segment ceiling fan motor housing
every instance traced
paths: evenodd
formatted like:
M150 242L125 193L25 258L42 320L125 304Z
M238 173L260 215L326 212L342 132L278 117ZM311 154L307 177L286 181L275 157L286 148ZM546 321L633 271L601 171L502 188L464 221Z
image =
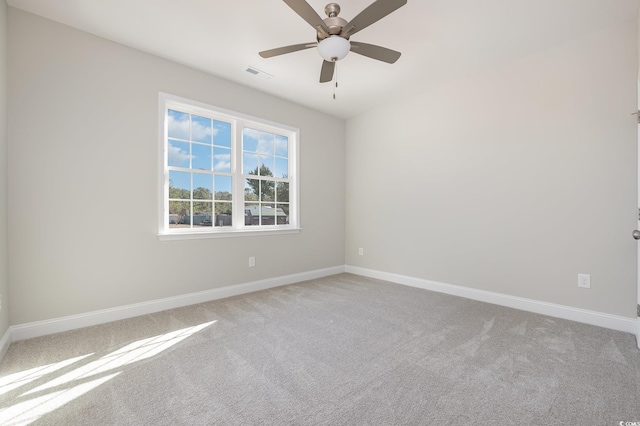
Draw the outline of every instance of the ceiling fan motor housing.
M347 25L347 21L342 18L338 17L340 10L340 6L335 3L328 3L324 10L328 17L323 20L323 21L329 30L329 36L333 35L337 35L341 33L343 27ZM328 37L323 31L317 31L317 40L320 41Z

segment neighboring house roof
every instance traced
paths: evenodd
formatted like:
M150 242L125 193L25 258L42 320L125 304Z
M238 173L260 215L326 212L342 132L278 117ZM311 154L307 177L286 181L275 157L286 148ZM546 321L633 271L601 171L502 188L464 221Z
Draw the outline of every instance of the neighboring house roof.
M256 216L260 215L264 217L269 216L274 216L285 217L288 215L280 208L274 208L270 206L262 206L260 214L260 206L256 205L252 205L250 206L245 206L245 213L249 212L252 216Z

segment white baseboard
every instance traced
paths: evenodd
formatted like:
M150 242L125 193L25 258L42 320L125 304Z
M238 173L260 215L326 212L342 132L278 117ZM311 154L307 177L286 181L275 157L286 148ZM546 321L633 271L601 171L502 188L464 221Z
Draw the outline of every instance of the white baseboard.
M8 334L11 338L4 337L9 341L17 341L71 330L162 311L253 292L346 272L344 266L333 267L235 285L172 297L91 312L48 320L33 322L10 327Z
M640 348L640 318L635 319L518 297L465 287L347 265L328 268L219 288L167 298L59 318L23 324L10 327L0 341L0 361L8 349L11 342L47 335L162 311L253 292L346 272L433 291L444 293L508 307L635 334Z
M494 304L545 315L579 322L634 334L640 339L640 319L630 318L556 304L476 289L384 272L346 265L345 272L346 272L410 286Z

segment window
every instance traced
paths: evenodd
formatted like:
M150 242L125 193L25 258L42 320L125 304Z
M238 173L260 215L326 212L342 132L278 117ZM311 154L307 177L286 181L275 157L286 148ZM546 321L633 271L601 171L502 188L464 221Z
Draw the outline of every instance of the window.
M298 130L293 128L165 94L160 94L161 185L159 234L162 239L215 237L261 233L279 233L299 231L297 195L297 152Z

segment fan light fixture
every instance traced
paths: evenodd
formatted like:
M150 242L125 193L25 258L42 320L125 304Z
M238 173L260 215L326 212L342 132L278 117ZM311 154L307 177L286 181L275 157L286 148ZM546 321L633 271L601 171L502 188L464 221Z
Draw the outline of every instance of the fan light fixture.
M346 39L338 35L333 35L324 39L319 42L317 48L320 55L323 59L329 62L334 62L343 59L349 52L351 48L350 42Z

